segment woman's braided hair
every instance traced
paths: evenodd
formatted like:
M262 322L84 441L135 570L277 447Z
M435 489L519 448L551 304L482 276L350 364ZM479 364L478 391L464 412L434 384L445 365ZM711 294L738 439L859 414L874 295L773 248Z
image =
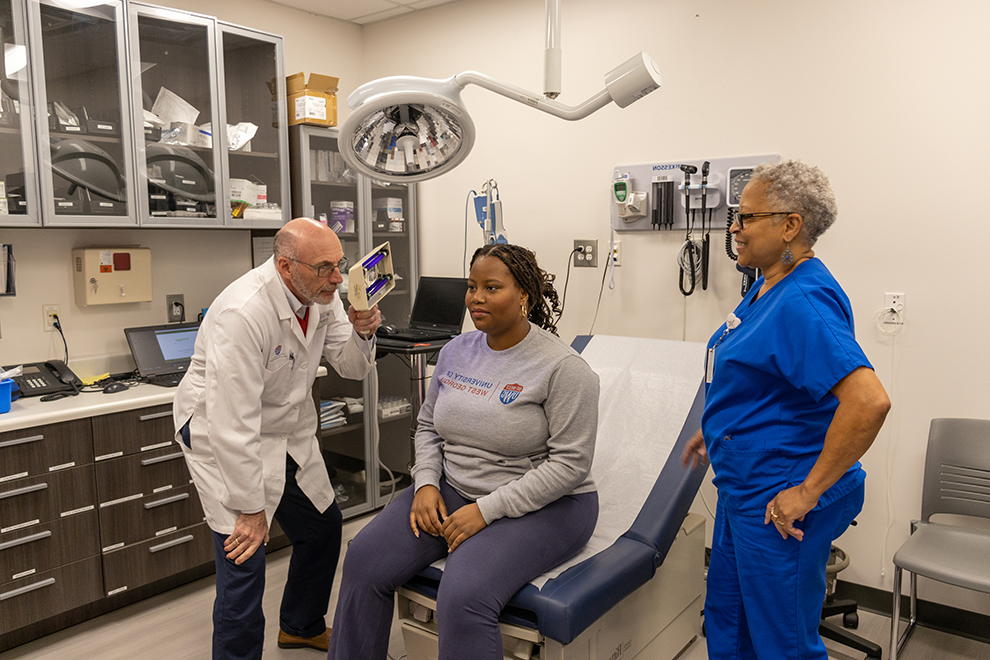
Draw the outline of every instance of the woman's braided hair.
M481 257L490 256L495 257L504 263L518 284L528 296L528 320L557 336L557 330L554 320L560 313L559 297L553 285L555 276L542 270L537 263L535 253L518 245L494 243L486 245L476 250L471 260L471 267Z

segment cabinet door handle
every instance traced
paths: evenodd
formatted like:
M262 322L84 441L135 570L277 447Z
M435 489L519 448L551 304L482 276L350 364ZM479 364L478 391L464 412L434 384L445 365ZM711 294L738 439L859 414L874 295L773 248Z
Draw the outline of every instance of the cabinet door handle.
M149 548L150 553L154 553L173 547L186 543L194 539L194 535L187 535Z
M151 458L142 460L141 463L142 466L146 466L180 458L183 456L183 452L181 451L175 453L158 457Z
M0 448L4 448L44 440L44 435L37 435L35 436L31 436L0 442Z
M48 578L48 579L23 587L6 592L0 594L0 601L15 597L45 587L55 584L55 578Z
M44 539L52 536L51 530L48 530L18 539L13 540L2 543L0 543L0 551L21 545Z
M44 482L32 485L13 490L0 493L0 499L4 499L42 490L49 488L47 482Z
M147 510L186 499L190 497L190 493L182 493L153 502L145 503L143 507Z
M147 421L167 417L171 417L173 414L172 410L167 411L139 416L139 421Z

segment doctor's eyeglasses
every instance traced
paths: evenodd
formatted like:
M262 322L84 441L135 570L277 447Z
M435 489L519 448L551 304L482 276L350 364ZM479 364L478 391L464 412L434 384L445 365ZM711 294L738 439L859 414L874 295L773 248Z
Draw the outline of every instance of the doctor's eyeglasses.
M335 269L339 269L342 274L347 267L349 262L346 257L341 258L338 262L325 264L317 266L291 258L286 257L288 260L305 265L311 268L315 271L318 278L322 278L329 277Z

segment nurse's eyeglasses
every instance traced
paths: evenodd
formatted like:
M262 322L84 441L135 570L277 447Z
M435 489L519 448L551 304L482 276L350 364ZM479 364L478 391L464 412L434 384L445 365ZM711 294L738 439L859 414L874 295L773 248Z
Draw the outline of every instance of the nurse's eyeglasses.
M291 258L286 257L288 260L305 265L311 268L315 271L318 278L324 278L330 276L335 269L339 269L342 274L347 267L349 262L346 257L341 258L338 262L334 263L324 264L320 266L317 266Z
M740 231L745 228L745 223L755 219L777 215L788 215L793 212L757 212L755 213L736 213L735 217L739 224Z

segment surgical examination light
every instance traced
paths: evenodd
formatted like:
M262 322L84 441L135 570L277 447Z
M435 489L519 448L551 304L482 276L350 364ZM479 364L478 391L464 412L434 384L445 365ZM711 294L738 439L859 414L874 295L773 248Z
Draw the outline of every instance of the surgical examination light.
M560 59L555 31L558 20L555 9L548 9L547 91L542 96L474 71L463 72L448 79L431 79L408 76L387 77L364 84L351 94L347 102L352 111L341 126L338 143L341 155L352 168L376 179L394 182L416 182L439 176L462 162L471 150L475 139L475 127L460 97L461 90L473 84L560 118L572 121L582 119L612 102L623 108L660 87L661 79L657 65L650 56L642 52L610 71L604 78L605 88L579 106L570 107L553 100L559 90L559 73ZM548 8L557 3L548 0Z

